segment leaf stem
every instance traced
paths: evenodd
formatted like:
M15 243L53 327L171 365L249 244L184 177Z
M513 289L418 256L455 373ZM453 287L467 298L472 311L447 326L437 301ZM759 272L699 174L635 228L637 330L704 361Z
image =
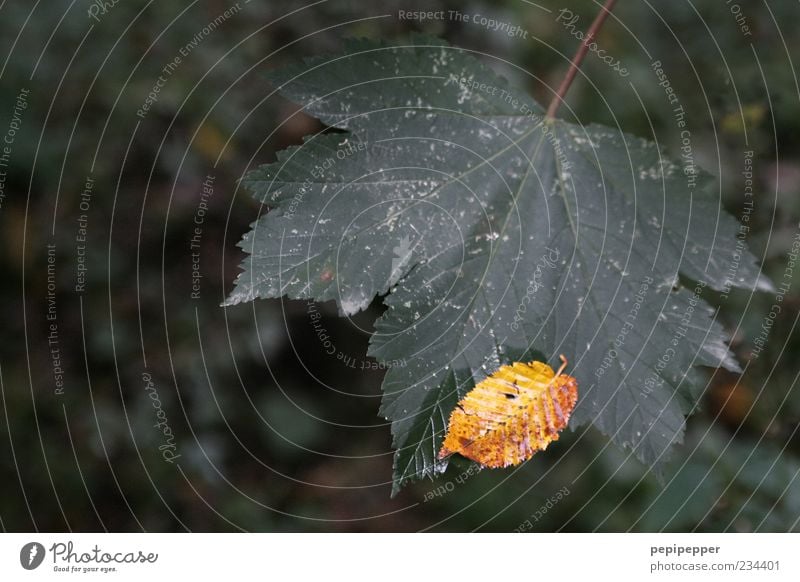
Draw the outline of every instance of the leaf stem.
M611 12L617 0L606 0L601 10L596 16L574 56L571 62L570 68L561 83L547 110L545 120L553 120L556 112L563 101L589 49L589 45L593 42L597 34L608 16Z

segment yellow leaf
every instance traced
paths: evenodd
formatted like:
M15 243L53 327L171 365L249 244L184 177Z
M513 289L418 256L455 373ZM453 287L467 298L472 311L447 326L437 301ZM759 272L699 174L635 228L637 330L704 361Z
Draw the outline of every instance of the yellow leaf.
M458 453L485 466L494 468L516 465L528 459L539 450L544 450L550 442L558 439L559 433L566 425L577 400L577 381L572 377L561 373L566 366L566 358L561 356L563 364L556 374L550 366L538 361L505 365L475 386L458 404L451 414L447 432L439 458Z
M227 143L227 138L222 131L211 122L208 121L199 127L194 141L192 145L194 149L210 161L215 162L220 155L223 160L230 158L232 145Z
M734 111L726 115L721 119L720 124L721 129L726 133L736 135L744 133L745 125L749 128L758 126L763 120L767 112L766 107L762 104L750 104L744 106L739 110Z

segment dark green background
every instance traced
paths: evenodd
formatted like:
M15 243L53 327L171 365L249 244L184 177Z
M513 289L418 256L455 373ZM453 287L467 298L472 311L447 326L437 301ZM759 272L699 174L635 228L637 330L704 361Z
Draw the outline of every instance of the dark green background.
M333 305L320 306L324 327L353 367L325 354L303 302L262 301L225 310L219 307L244 257L235 244L259 210L236 184L248 167L275 159L273 152L320 128L272 93L263 72L301 57L336 51L345 35L397 38L414 29L440 35L454 44L496 55L533 73L539 83L508 66L501 72L546 104L578 43L554 18L562 6L578 14L584 30L599 7L592 1L540 2L551 14L522 2L325 2L306 8L300 2L250 2L204 37L168 78L146 118L136 116L164 66L231 3L119 2L96 22L86 15L91 3L7 1L0 10L0 134L7 130L19 91L30 89L29 103L13 145L0 215L2 278L0 461L0 526L3 530L330 531L442 530L619 530L780 531L800 529L800 396L797 389L800 297L794 283L758 359L750 352L776 296L741 292L718 298L721 320L733 335L732 347L747 368L742 378L711 372L701 412L690 420L686 443L678 449L665 488L597 432L582 428L517 470L485 471L455 481L470 465L456 466L438 482L421 482L390 500L391 455L389 429L377 416L382 372L360 370L379 303L350 321L337 318ZM753 150L756 193L749 243L771 277L781 282L800 217L800 91L793 63L800 61L795 25L800 9L791 2L740 2L753 36L744 37L723 0L657 3L621 0L598 41L631 72L624 80L591 54L568 97L578 121L608 123L657 140L676 155L681 138L649 62L660 59L686 111L696 154L708 171L721 176L723 202L734 215L742 211L744 150ZM46 244L55 244L59 341L65 377L64 395L55 395L48 337ZM455 9L521 25L529 39L511 38L472 23L400 21L397 11ZM215 183L202 231L200 300L191 300L191 238L203 182L211 174ZM80 194L89 175L94 181L88 224L86 291L74 291ZM141 377L150 373L181 455L178 465L163 461L153 407Z

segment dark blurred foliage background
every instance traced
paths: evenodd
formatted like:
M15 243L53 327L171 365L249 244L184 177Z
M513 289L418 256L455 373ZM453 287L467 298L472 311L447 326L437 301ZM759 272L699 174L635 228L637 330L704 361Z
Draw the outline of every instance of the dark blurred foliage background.
M267 301L225 309L219 307L244 255L234 246L260 209L236 184L243 173L320 126L273 93L263 72L282 63L339 49L343 36L398 38L415 29L442 36L455 45L486 53L491 64L546 104L578 43L555 18L564 6L580 16L578 28L585 30L599 7L589 0L526 2L323 1L307 6L297 1L240 1L232 14L198 42L167 77L150 111L136 115L164 68L211 22L235 5L227 2L136 2L121 0L103 12L92 2L9 2L0 3L0 135L11 125L20 91L30 91L13 142L0 212L2 279L0 462L0 524L4 530L327 531L598 530L799 531L800 489L798 284L794 281L758 358L752 351L776 294L735 292L715 299L745 371L740 377L711 371L701 411L693 417L663 484L594 430L579 428L517 470L472 472L467 464L453 467L438 482L423 481L390 500L391 454L389 429L377 415L382 374L365 355L371 327L381 303L349 320L337 318L334 305L321 305L324 326L342 359L328 356L315 331L305 302ZM725 207L739 217L743 211L743 152L754 150L755 205L748 243L774 281L782 281L800 217L800 92L794 63L799 61L796 2L739 2L752 35L743 35L728 2L701 0L655 3L621 0L598 41L631 72L623 79L590 54L561 114L654 138L677 157L681 136L650 62L660 59L685 109L695 150L704 167L719 177ZM512 38L469 22L399 20L398 10L456 9L518 24L529 32L528 39ZM200 299L192 299L192 238L205 180L214 182L199 242ZM176 462L165 462L153 393L174 436ZM55 245L54 303L48 303L47 244ZM85 290L76 293L78 250L85 251ZM56 393L52 348L63 370L63 394ZM50 307L55 307L58 343L48 343ZM80 206L87 179L93 180L88 209ZM75 240L84 225L87 243Z

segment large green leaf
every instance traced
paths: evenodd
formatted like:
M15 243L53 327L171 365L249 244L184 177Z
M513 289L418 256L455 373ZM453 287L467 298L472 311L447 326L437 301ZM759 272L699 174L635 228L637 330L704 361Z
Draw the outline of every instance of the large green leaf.
M392 421L395 449L394 492L407 481L444 470L447 462L436 461L449 414L460 396L503 363L541 352L554 364L563 352L579 385L579 400L570 426L591 423L650 466L659 467L671 445L681 441L685 416L696 403L704 382L697 366L737 368L712 308L694 293L695 281L714 289L766 286L752 257L737 244L738 224L722 211L709 176L668 161L653 143L603 126L580 126L543 118L541 107L469 53L426 37L415 37L406 44L390 46L369 41L351 41L341 56L314 59L271 74L280 91L327 125L338 129L307 138L303 145L280 153L276 162L249 173L245 185L271 210L260 218L240 244L249 255L227 304L271 296L336 301L345 316L365 308L375 296L384 294L388 309L377 322L369 354L393 365L385 376L382 414Z

